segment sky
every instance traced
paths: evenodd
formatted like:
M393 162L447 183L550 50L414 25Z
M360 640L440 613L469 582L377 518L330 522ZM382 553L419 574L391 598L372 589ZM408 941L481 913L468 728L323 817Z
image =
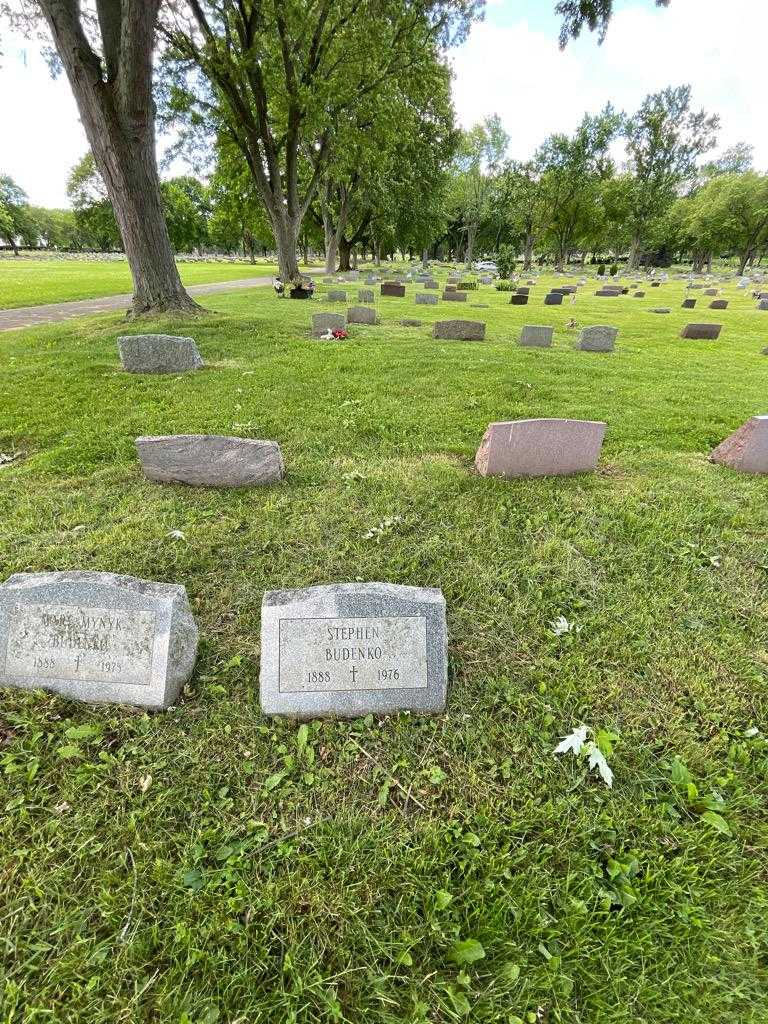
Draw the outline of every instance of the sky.
M558 48L559 21L553 13L556 0L487 0L486 21L474 26L467 42L452 53L454 102L459 123L466 128L497 112L510 138L509 156L527 159L549 133L573 131L585 112L596 113L609 101L617 108L632 113L647 94L671 85L691 84L694 106L722 116L718 151L741 140L753 144L757 169L768 170L768 134L763 129L763 101L766 77L764 49L768 31L768 1L738 0L732 7L721 0L672 0L668 9L657 9L651 0L619 0L605 42L598 47L597 38L588 32L562 52ZM33 205L67 207L66 182L70 170L88 148L66 78L52 79L35 43L4 38L0 70L0 173L10 174L27 193Z

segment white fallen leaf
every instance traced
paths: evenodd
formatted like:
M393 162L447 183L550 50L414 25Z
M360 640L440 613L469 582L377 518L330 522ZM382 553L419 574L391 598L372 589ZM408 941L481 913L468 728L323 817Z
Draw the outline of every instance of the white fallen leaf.
M152 783L153 779L151 773L146 775L140 776L139 781L139 788L142 793L146 793L150 787Z
M167 536L172 539L177 540L181 540L186 541L186 535L180 530L172 530L168 532Z
M562 614L549 623L553 633L557 636L564 635L570 631L570 624L566 618Z
M585 726L581 726L574 729L572 733L564 737L554 750L554 754L562 754L571 751L575 754L579 754L586 741L589 732L589 728Z
M613 777L613 773L608 764L605 757L595 742L589 744L589 760L588 762L590 770L596 769L607 786L612 789Z

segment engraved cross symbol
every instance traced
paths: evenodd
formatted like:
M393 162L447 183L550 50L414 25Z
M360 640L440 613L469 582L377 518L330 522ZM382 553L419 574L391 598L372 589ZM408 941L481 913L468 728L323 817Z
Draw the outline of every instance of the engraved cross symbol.
M357 670L356 666L352 666L352 668L350 669L352 677L352 683L355 684L356 680L356 676Z

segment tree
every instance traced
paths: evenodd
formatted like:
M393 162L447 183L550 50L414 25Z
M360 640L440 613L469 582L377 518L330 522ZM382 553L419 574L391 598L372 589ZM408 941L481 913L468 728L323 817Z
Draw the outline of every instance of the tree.
M400 247L426 249L442 226L445 168L454 150L457 137L453 122L448 70L436 60L432 75L424 74L418 90L411 88L406 95L397 83L388 83L338 140L321 195L321 222L325 236L327 273L335 271L337 258L342 271L348 269L356 247L370 241L377 254L384 239L396 239Z
M541 161L535 158L525 162L511 161L505 169L501 184L501 205L506 211L513 234L522 242L523 273L531 272L534 248L538 240L547 228L547 206L545 193L541 183L543 167Z
M537 153L536 160L542 170L540 179L548 236L554 249L556 268L561 268L577 245L589 232L602 183L613 174L613 165L608 155L609 147L620 126L621 118L609 104L601 113L595 116L585 115L575 134L571 137L558 133L549 137Z
M592 31L598 30L601 43L605 37L608 26L614 11L614 0L559 0L554 11L563 18L560 36L561 49L565 47L571 38L577 38L585 25ZM655 0L656 6L661 7L668 7L671 0Z
M24 236L28 233L31 226L29 215L29 207L26 194L9 175L0 175L0 237L4 238L16 254L18 254L18 238L24 240Z
M467 268L471 268L477 236L483 222L490 214L495 179L499 175L509 139L503 129L498 115L493 115L463 134L455 161L455 168L452 194L456 212L466 241L464 257Z
M267 4L251 0L169 0L161 31L166 41L169 107L176 115L203 118L222 129L240 149L264 203L276 241L281 274L286 281L298 279L296 248L301 224L323 181L334 151L337 133L387 82L397 79L403 86L433 66L436 51L463 36L482 6L482 0L288 0Z
M744 274L747 265L755 259L768 242L768 176L749 171L742 174L727 174L714 177L699 191L690 205L687 220L688 229L693 237L711 239L711 245L721 246L737 253L739 258L739 273Z
M47 248L63 251L77 251L83 247L83 242L74 211L70 210L31 208L31 212L37 223L39 242Z
M723 174L740 174L753 170L754 147L746 142L739 142L725 150L717 159L706 164L702 169L705 178L712 177Z
M13 222L10 212L0 199L0 239L3 239L14 248L14 252L16 252L15 239L15 233L13 229Z
M161 0L95 0L95 9L79 0L18 0L0 4L0 12L9 17L14 25L30 31L43 19L73 92L90 147L114 209L134 283L132 314L163 311L190 312L200 309L182 287L163 216L156 159L152 69L156 19Z
M180 176L160 183L164 214L170 239L175 252L190 252L203 246L208 238L207 222L210 212L210 205L208 192L205 186L192 176Z
M643 243L650 225L670 207L684 184L695 180L698 157L714 146L720 119L715 115L708 117L703 110L696 112L690 110L691 86L681 86L676 88L669 87L658 93L647 96L639 110L626 121L624 132L632 181L628 205L629 222L631 233L629 269L638 267Z
M72 204L76 221L84 247L105 252L120 249L120 233L109 196L92 154L88 152L72 170L67 182L67 194Z
M256 248L273 247L274 241L266 212L250 172L241 152L225 134L216 141L216 162L209 189L211 212L208 228L212 242L229 252L242 249L243 255L255 263Z

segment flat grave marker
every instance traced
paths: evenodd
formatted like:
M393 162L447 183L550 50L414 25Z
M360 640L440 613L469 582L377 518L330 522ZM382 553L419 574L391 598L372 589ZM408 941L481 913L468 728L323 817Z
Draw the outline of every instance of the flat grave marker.
M688 324L681 329L680 338L696 340L718 340L722 327L720 324L708 324Z
M433 338L444 340L481 341L485 339L486 324L482 322L461 320L436 321L433 327Z

